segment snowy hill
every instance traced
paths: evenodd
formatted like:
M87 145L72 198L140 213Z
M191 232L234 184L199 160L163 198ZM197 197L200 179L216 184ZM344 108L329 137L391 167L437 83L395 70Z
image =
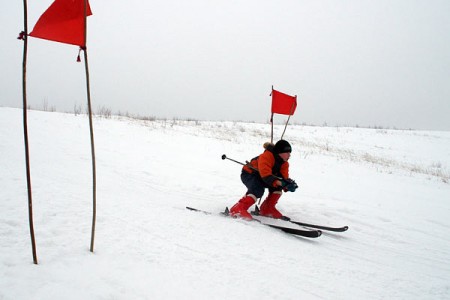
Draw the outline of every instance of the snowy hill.
M87 116L81 115L29 111L29 123L34 219L39 265L33 265L29 234L23 139L22 113L20 109L0 108L0 299L235 299L243 297L247 299L450 299L450 171L450 132L402 131L398 130L289 126L285 138L292 143L291 175L300 186L296 193L285 193L278 204L280 211L296 220L337 226L349 225L349 231L342 233L325 233L317 239L295 237L261 225L233 219L204 215L186 210L186 205L217 212L235 203L245 191L239 179L240 165L219 159L223 153L242 162L262 153L262 144L270 139L269 124L167 120L163 121L145 121L126 118L94 118L97 162L97 226L94 255L89 252L92 206L90 143ZM280 137L282 126L275 128L275 136Z

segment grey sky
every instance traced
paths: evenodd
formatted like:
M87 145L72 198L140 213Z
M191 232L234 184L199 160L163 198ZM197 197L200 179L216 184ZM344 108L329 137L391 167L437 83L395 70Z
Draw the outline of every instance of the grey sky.
M93 109L103 106L119 111L149 116L223 120L267 121L270 116L270 92L272 84L279 91L298 96L298 107L292 122L314 124L376 126L422 129L450 130L450 1L382 0L279 1L259 0L218 0L100 1L90 0L93 15L88 20L88 48ZM78 47L30 38L28 61L28 101L31 106L39 108L45 102L61 111L73 111L74 105L86 105L84 63L75 63ZM2 4L0 15L1 55L0 106L22 107L21 70L23 43L15 38L23 28L23 2L8 1ZM53 0L29 1L29 31ZM285 117L277 116L276 120L284 121Z

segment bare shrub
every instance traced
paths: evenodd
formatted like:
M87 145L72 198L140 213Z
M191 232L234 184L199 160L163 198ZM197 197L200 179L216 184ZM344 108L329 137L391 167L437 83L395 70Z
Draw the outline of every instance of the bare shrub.
M102 106L97 109L97 115L103 116L103 117L107 118L111 118L112 114L112 110L111 109L104 106Z

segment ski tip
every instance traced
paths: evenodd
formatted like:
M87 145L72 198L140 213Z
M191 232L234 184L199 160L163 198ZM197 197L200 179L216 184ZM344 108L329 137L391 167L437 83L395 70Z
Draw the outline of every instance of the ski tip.
M317 230L317 235L318 233L317 237L320 237L322 235L322 231L321 230Z
M344 226L343 229L343 231L346 231L350 228L348 226Z

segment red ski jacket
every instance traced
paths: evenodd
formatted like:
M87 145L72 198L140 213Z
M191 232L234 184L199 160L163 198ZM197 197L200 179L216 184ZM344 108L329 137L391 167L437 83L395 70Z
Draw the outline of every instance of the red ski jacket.
M289 179L289 163L282 160L278 155L274 155L270 150L265 150L262 154L257 157L253 158L250 162L251 169L249 166L244 166L243 169L246 172L251 174L256 171L252 169L257 169L261 178L267 185L272 187L276 187L275 182L277 180L276 176L285 179Z

